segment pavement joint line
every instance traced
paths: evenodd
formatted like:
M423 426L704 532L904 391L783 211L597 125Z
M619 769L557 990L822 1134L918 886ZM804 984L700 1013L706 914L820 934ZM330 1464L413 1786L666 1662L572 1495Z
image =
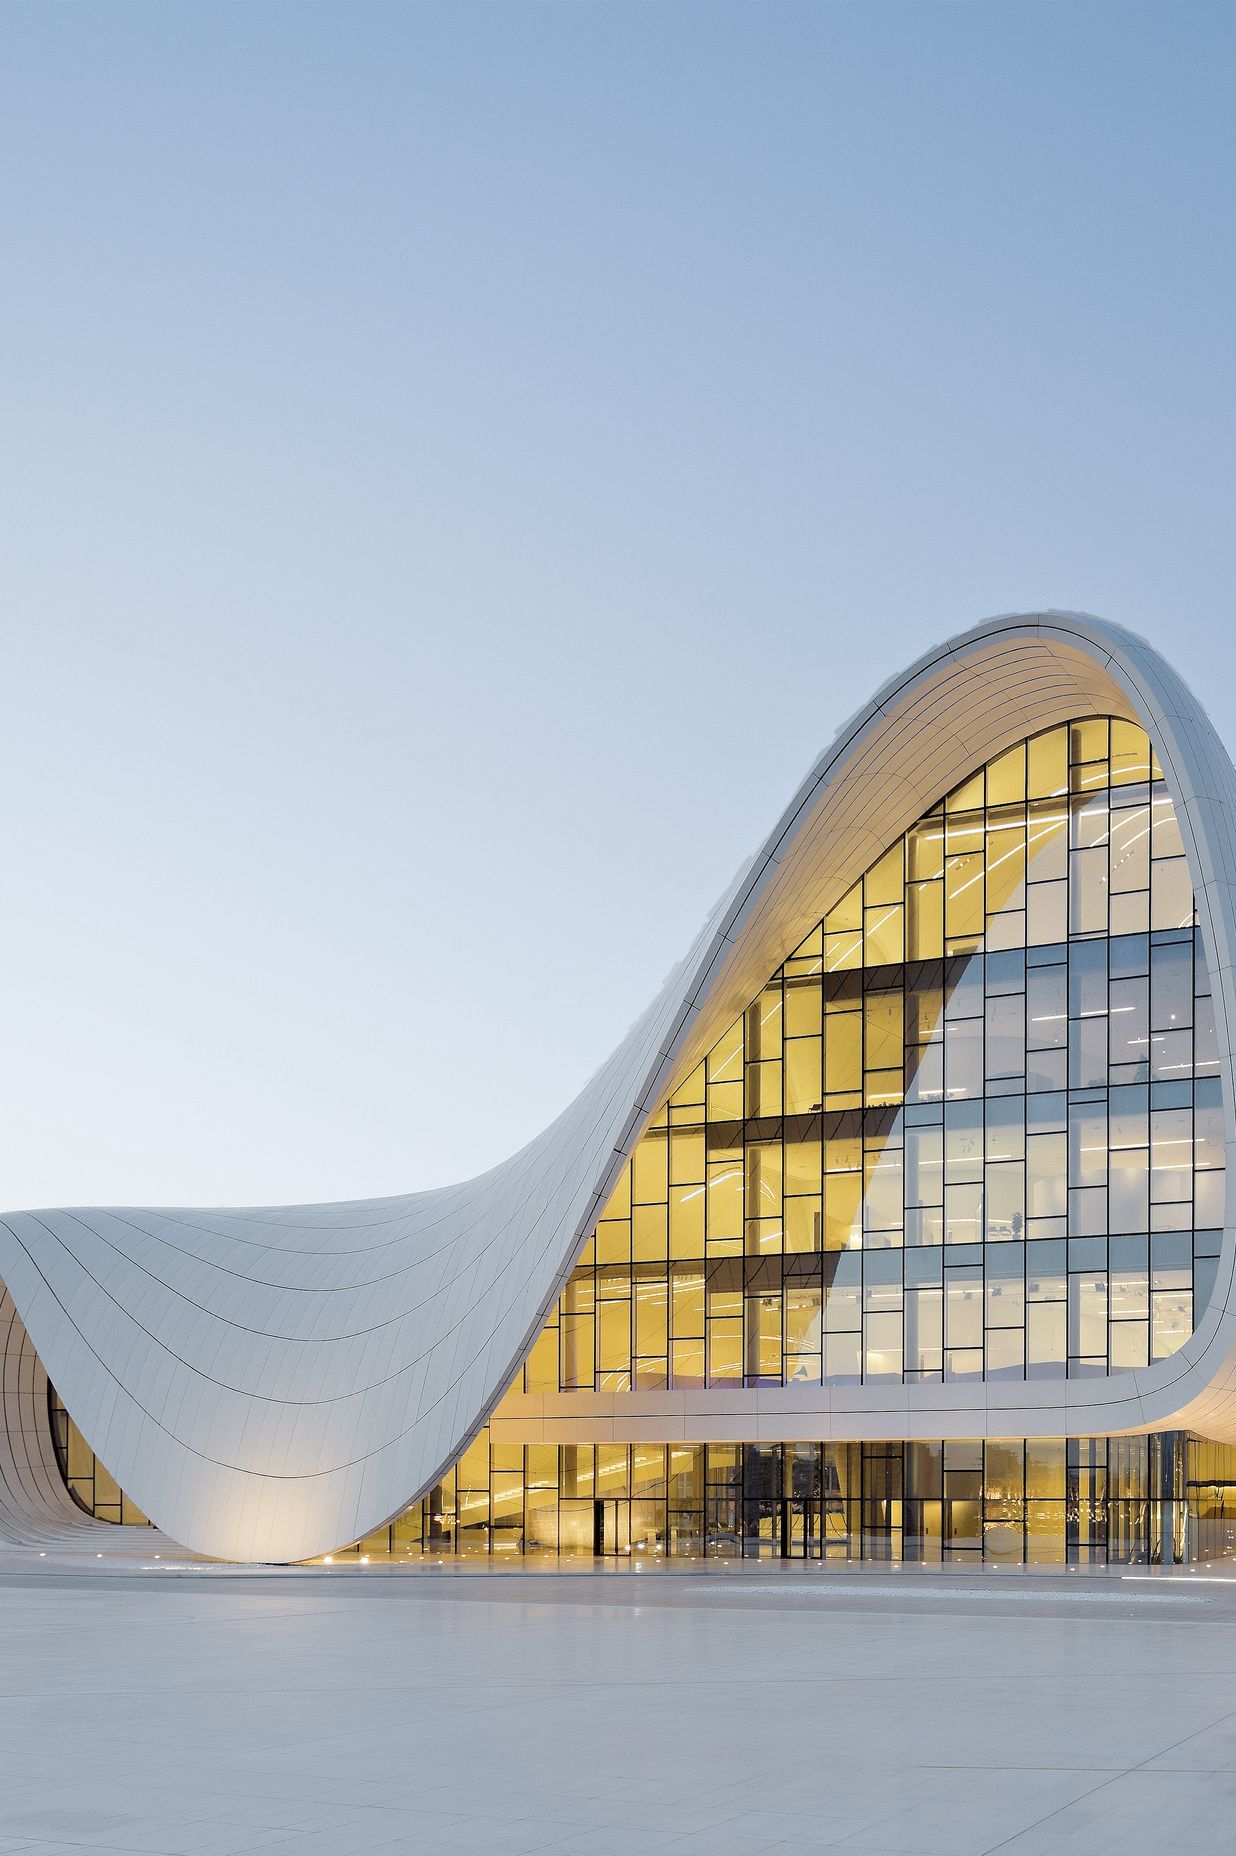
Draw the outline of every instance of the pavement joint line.
M1061 1586L1058 1590L1049 1589L1001 1587L998 1593L987 1588L906 1584L893 1588L877 1582L865 1585L850 1581L834 1587L777 1582L718 1580L715 1585L704 1582L686 1589L688 1595L694 1597L720 1592L767 1595L854 1596L878 1596L898 1598L908 1595L930 1599L946 1595L959 1599L985 1599L995 1597L1016 1602L1174 1603L1197 1604L1205 1602L1186 1591L1165 1591L1139 1596L1135 1601L1120 1592L1084 1586Z

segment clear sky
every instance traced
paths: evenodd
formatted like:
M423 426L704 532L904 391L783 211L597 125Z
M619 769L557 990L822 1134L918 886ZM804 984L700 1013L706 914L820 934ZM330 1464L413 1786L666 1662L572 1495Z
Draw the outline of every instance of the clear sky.
M1093 609L1150 636L1190 679L1235 747L1236 8L1223 4L535 5L45 4L0 6L0 581L4 626L0 1202L238 1202L362 1195L457 1179L506 1155L561 1108L641 1009L836 725L890 673L937 640L994 612L1053 605Z

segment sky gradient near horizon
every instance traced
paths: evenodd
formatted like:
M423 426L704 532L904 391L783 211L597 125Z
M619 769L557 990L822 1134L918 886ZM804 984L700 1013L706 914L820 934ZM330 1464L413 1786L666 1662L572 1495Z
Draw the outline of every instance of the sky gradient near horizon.
M1236 749L1233 309L1236 283L1236 9L1220 5L605 5L77 5L0 8L0 375L0 586L5 612L2 1204L289 1202L405 1190L466 1176L511 1152L561 1109L647 1001L837 725L893 670L990 613L1058 605L1095 611L1147 635L1188 678Z

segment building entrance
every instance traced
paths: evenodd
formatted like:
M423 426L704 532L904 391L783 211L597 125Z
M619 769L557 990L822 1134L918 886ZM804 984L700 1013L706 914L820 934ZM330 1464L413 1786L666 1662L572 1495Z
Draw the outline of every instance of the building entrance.
M782 1501L781 1531L781 1554L782 1558L817 1560L822 1557L822 1504L814 1498L788 1498Z
M597 1557L627 1555L630 1551L630 1508L627 1501L616 1499L597 1499L594 1503L594 1553Z

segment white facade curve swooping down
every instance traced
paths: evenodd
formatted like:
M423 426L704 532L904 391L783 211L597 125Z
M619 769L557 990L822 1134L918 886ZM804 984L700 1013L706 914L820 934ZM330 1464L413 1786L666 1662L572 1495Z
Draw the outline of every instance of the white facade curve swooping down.
M1148 729L1176 804L1207 951L1217 1022L1229 1176L1236 1167L1231 1041L1236 1025L1236 772L1197 701L1155 651L1135 636L1090 616L1051 612L994 619L932 651L887 685L837 734L659 995L568 1110L511 1160L460 1186L373 1201L251 1210L74 1209L17 1213L0 1221L0 1275L37 1355L100 1458L132 1499L175 1541L218 1557L286 1562L330 1551L379 1527L437 1480L489 1415L531 1345L647 1122L800 940L866 868L942 794L1025 735L1086 715L1123 715ZM785 1388L742 1393L743 1434L830 1437L1053 1436L1184 1426L1236 1442L1236 1310L1232 1310L1233 1228L1229 1220L1212 1303L1181 1350L1147 1368L1079 1381ZM10 1534L74 1520L40 1473L12 1479ZM5 1371L5 1418L10 1437L29 1429L29 1385ZM683 1394L678 1434L696 1437L707 1393Z

